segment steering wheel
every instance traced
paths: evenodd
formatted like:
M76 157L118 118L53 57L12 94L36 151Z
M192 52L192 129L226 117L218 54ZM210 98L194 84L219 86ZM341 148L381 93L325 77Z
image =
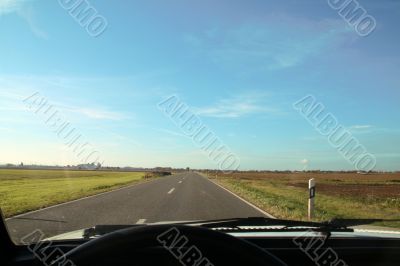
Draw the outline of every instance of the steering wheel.
M120 256L131 254L136 251L151 248L163 246L167 248L173 241L176 246L179 246L178 239L183 237L188 241L185 246L190 247L194 247L201 252L203 257L209 260L211 264L216 266L221 264L212 262L213 256L207 257L207 252L212 251L221 259L221 257L234 262L234 264L229 263L229 265L249 265L253 266L278 265L287 265L270 253L251 243L224 233L200 227L177 225L154 225L150 226L141 226L117 231L98 238L81 245L75 248L53 262L51 266L62 265L67 261L71 262L77 266L100 265L111 258L116 259ZM179 259L177 256L177 265L179 265ZM190 265L196 265L199 261ZM134 266L134 261L131 262ZM228 265L224 262L223 265Z

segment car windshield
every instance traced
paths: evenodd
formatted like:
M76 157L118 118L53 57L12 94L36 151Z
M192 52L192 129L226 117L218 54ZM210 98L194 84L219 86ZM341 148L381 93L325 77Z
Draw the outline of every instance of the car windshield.
M0 0L0 207L12 239L20 243L33 232L41 232L41 240L97 226L120 226L257 217L319 222L335 220L361 230L400 231L400 67L400 2L388 0L308 1L237 0L170 1L24 0ZM242 226L251 221L266 221L261 219L239 220Z

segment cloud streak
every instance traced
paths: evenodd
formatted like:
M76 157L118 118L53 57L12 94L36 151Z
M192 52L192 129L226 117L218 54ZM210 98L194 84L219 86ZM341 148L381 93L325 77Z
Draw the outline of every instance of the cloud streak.
M0 15L12 13L18 11L22 4L26 0L0 0Z
M90 108L74 108L70 107L69 110L75 113L77 113L86 116L87 118L99 120L113 120L117 121L124 120L128 117L127 116L123 114L118 112L114 112L100 109Z
M208 30L200 34L188 34L184 36L184 41L202 54L206 54L208 58L218 64L233 65L245 65L270 70L277 70L297 66L303 63L310 57L318 55L332 46L342 42L350 32L339 20L331 20L313 21L296 18L292 18L283 15L279 16L272 16L266 21L241 25L235 28L227 29L214 29ZM295 29L292 25L296 25Z
M22 101L35 92L40 92L43 98L49 95L48 104L53 105L56 109L61 111L74 119L80 119L85 118L93 120L100 120L121 121L133 118L133 113L120 112L119 110L114 110L108 106L104 106L95 104L91 101L87 101L83 102L78 98L61 97L55 98L53 93L46 93L54 88L42 82L41 79L33 78L26 80L22 77L20 78L16 77L10 78L0 76L0 87L3 89L0 92L0 111L12 113L16 111L25 113L27 110Z
M355 126L351 126L350 129L358 130L369 129L373 128L373 126L371 125L353 125Z
M15 13L19 16L24 19L29 26L30 29L35 36L45 39L49 38L48 37L47 33L38 27L37 22L36 22L34 9L30 6L24 5L30 0L0 0L0 16Z
M259 114L277 114L280 110L267 105L263 99L262 95L257 96L255 95L242 95L231 98L219 100L215 105L211 106L200 107L194 108L194 112L200 116L206 117L221 118L238 118L250 115Z

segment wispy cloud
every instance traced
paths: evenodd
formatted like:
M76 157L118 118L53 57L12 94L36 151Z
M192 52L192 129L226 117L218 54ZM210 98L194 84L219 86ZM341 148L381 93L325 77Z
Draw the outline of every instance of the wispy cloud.
M26 5L26 3L31 2L33 1L31 0L0 0L0 16L3 15L15 13L25 20L29 26L33 34L38 37L42 38L47 39L48 37L47 33L40 28L37 23L36 20L35 12L32 6Z
M57 110L61 111L66 114L69 113L68 117L77 117L81 119L84 118L94 120L100 120L121 121L126 120L132 118L132 114L128 114L121 112L115 111L111 111L103 107L94 106L90 107L83 107L68 105L62 103L56 102L52 102L49 98L48 103L54 106ZM0 111L13 112L17 111L26 113L27 109L26 105L21 101L27 97L26 96L12 101L9 100L7 101L0 100L1 105L0 107Z
M351 32L338 20L330 20L314 21L298 18L294 18L281 15L272 15L269 19L263 22L250 23L242 25L236 28L226 29L217 29L215 28L205 31L201 34L189 34L184 36L184 41L202 53L206 54L208 58L217 63L222 63L228 65L244 65L271 70L281 69L299 65L312 56L318 55L327 49L342 42L344 37Z
M169 135L181 138L187 138L187 136L181 133L174 131L166 129L160 128L153 128L151 129L162 133L169 134Z
M79 108L73 107L75 108L69 108L72 112L80 114L85 116L88 118L100 120L123 120L127 118L125 114L117 112L109 111L100 109L88 108Z
M15 132L15 130L11 128L7 127L0 127L0 131L12 132L10 133Z
M0 0L0 15L6 14L18 11L25 0Z
M371 125L354 125L349 128L355 130L359 130L370 129L374 127Z
M380 127L380 126L365 124L366 125L361 124L359 125L357 125L349 126L348 129L351 133L356 134L372 134L370 133L379 134L386 134L384 135L391 134L399 134L400 132L400 130L397 128Z
M18 13L28 24L31 30L35 36L45 39L49 38L48 37L48 34L38 26L38 24L36 20L35 12L33 8L29 6L19 9Z
M198 115L207 117L222 118L237 118L249 115L267 113L271 114L275 114L279 112L279 110L268 105L265 100L265 95L250 94L248 95L244 95L236 96L231 98L219 100L215 105L209 106L193 108Z
M88 119L95 120L105 120L120 121L130 119L134 117L134 114L130 112L123 112L107 105L107 106L100 105L92 101L86 101L82 102L79 98L62 96L64 97L55 97L53 93L46 93L54 88L48 85L39 78L39 79L34 78L25 80L22 76L21 78L15 77L9 78L0 76L0 88L3 88L0 92L0 111L9 112L13 112L17 111L25 113L27 111L26 104L22 101L37 92L39 93L39 97L43 97L47 102L50 105L54 106L55 108L69 117L76 120Z
M348 128L350 132L351 132L354 134L367 134L375 132L383 132L384 129L382 128L378 128L372 125L366 125L368 124L363 125L361 124L359 125L355 125L351 126Z
M86 102L84 107L81 104L71 103L71 101L65 101L61 102L50 98L48 100L49 104L53 105L55 108L69 117L76 119L77 116L79 120L85 119L96 120L121 121L133 118L133 113L127 113L112 109L109 108L109 106L105 106L94 104L91 102ZM42 96L45 97L44 93Z

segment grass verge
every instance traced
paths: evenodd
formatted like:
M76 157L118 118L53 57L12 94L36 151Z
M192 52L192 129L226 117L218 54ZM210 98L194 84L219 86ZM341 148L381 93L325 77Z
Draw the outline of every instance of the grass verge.
M306 188L297 187L289 185L281 180L267 179L245 179L224 177L211 179L214 181L259 207L265 211L278 218L300 220L306 220L307 216L308 192ZM335 196L319 193L316 198L315 221L325 221L335 218L358 219L391 219L400 220L400 207L398 202L388 202L387 199L373 199L367 200L363 198L363 195L341 196ZM400 221L388 221L386 222L377 222L373 225L400 228Z
M6 170L0 169L0 205L6 218L10 217L23 213L62 203L116 189L126 186L139 183L149 179L144 178L145 174L140 172L113 172L91 171L74 171L52 170Z

